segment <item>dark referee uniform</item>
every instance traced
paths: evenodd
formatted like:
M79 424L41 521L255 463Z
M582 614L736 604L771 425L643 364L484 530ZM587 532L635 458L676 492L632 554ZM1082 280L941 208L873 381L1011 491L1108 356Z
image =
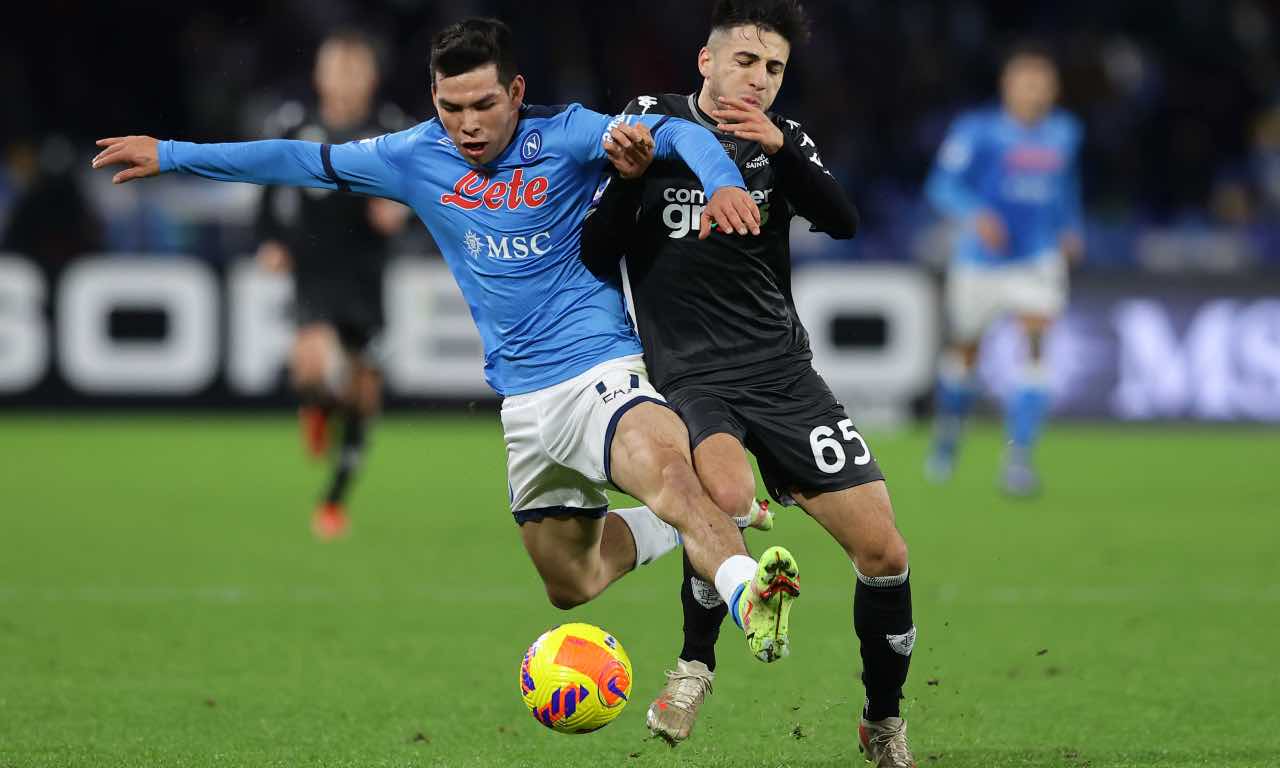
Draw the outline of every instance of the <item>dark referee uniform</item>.
M807 334L799 320L791 293L789 233L792 216L800 215L834 238L852 238L857 226L857 211L833 177L824 169L815 144L798 123L769 113L784 135L784 146L771 157L756 143L715 131L715 120L701 111L694 94L638 97L627 106L626 113L666 114L699 123L713 132L737 164L763 218L759 237L714 232L706 241L698 241L699 217L706 202L699 180L680 159L655 159L641 180L608 179L583 227L583 259L598 276L617 275L619 257L625 255L625 269L650 379L686 422L694 447L714 433L730 433L757 457L768 490L780 501L789 502L790 488L811 492L840 490L884 478L867 445L814 367Z
M384 326L383 275L388 256L388 238L374 230L369 222L367 197L319 189L269 187L264 190L256 231L260 241L276 239L286 245L291 254L295 287L295 320L299 326L321 322L333 325L344 347L355 353L365 353ZM327 128L315 113L305 112L296 102L281 108L272 119L275 134L282 138L337 144L367 138L402 129L407 121L395 107L382 108L381 117L358 127L337 131Z

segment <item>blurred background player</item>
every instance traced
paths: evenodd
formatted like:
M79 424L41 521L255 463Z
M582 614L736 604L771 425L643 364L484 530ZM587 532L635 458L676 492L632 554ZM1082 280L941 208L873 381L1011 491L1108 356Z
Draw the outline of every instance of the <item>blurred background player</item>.
M382 381L376 347L384 323L383 274L391 237L404 228L410 209L393 201L339 194L329 190L266 187L260 208L258 262L270 271L293 273L297 330L290 357L290 379L303 404L299 411L304 446L314 459L332 455L333 474L313 517L313 532L322 539L343 535L348 525L345 502L352 479L364 455L370 422L380 408ZM375 43L359 31L343 30L329 35L318 48L313 77L318 99L313 111L291 101L279 109L272 118L274 133L283 138L338 144L404 129L403 115L390 105L374 112L379 75ZM336 421L342 428L337 446L330 446L330 425Z
M1041 483L1032 463L1032 450L1050 408L1044 352L1045 331L1065 307L1067 295L1067 262L1080 259L1083 248L1078 157L1083 132L1075 117L1055 107L1059 90L1058 70L1047 48L1028 42L1013 49L1000 76L1002 106L968 112L955 121L942 145L925 189L930 203L959 226L946 282L945 303L952 338L941 363L935 435L926 470L931 479L942 482L952 473L963 426L977 396L976 360L982 334L996 320L1012 313L1027 337L1028 356L1021 377L1005 404L1008 445L1002 477L1003 490L1017 496L1037 493Z
M718 233L705 240L697 238L698 181L680 160L643 160L631 168L616 164L625 178L608 182L583 228L583 253L594 272L614 271L623 252L637 326L654 383L688 425L696 473L713 500L726 514L758 525L769 518L754 501L755 480L746 450L756 455L766 485L775 499L802 506L843 548L855 567L853 625L861 650L866 698L858 731L863 750L877 768L908 768L914 764L899 706L916 636L912 617L906 543L897 528L884 477L867 444L812 363L812 351L791 295L790 223L798 215L832 238L851 239L859 221L853 202L825 167L813 138L795 121L769 111L780 89L793 45L808 39L808 14L796 0L720 0L713 8L709 36L696 61L704 83L697 93L637 97L624 112L666 116L696 122L712 132L739 167L764 219L761 237L748 239ZM674 744L688 737L714 679L716 641L728 608L686 559L680 591L684 620L684 643L667 683L648 711L647 726ZM653 146L641 125L616 127L613 142L625 146Z

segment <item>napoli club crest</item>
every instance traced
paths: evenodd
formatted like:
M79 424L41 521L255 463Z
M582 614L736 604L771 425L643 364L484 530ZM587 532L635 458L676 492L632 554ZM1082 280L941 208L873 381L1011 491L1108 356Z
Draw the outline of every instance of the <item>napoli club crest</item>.
M542 136L539 130L536 129L531 131L523 138L520 151L522 159L527 162L531 161L537 157L542 147Z

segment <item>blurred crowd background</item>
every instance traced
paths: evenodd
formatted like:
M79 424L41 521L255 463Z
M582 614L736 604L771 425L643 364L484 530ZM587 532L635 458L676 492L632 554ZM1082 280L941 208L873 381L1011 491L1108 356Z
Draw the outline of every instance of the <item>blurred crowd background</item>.
M994 99L998 65L1007 46L1030 35L1052 45L1063 72L1064 102L1088 127L1082 165L1090 241L1085 268L1144 267L1167 270L1280 270L1280 13L1267 0L1079 0L1071 4L1009 0L810 0L815 32L811 44L795 52L776 110L803 122L834 172L852 190L867 222L862 237L844 244L818 239L798 245L798 259L916 260L942 257L919 189L948 123L963 108ZM27 8L30 21L0 31L0 250L19 252L51 267L90 251L192 253L216 262L251 251L256 190L179 178L108 195L108 174L88 170L95 137L136 133L201 141L253 139L269 135L271 114L287 101L309 101L314 48L334 28L356 26L379 39L384 74L379 99L418 120L432 117L426 69L430 35L465 14L497 15L515 26L533 103L580 101L601 111L618 111L636 94L697 89L695 56L706 35L707 8L687 0L650 0L644 3L382 0L281 0L277 2L167 3L139 1L93 4L53 0Z

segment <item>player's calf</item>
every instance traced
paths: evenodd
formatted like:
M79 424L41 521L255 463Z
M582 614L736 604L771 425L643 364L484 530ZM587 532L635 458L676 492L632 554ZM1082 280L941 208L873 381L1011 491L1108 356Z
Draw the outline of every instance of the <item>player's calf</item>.
M522 540L544 585L549 601L559 610L568 610L588 602L601 592L613 578L601 553L608 537L617 537L621 531L604 527L604 520L588 510L571 511L567 509L557 514L551 514L521 521L520 528Z
M568 610L590 601L624 574L674 549L679 543L678 531L659 519L646 507L605 511L601 509L562 509L555 513L539 510L516 513L521 529L522 540L544 584L549 600L557 609Z
M907 546L896 527L893 511L884 481L877 481L834 492L810 495L795 492L803 507L843 546L853 562L857 579L853 599L854 629L859 641L866 695L865 718L872 723L900 715L900 704L916 639L912 610Z

